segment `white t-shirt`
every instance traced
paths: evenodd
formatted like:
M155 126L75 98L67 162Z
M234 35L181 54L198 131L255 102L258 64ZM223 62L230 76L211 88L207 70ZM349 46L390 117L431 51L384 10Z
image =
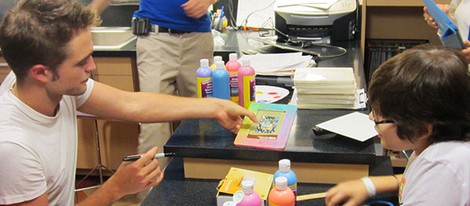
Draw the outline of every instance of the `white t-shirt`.
M401 205L406 206L428 206L432 205L461 206L470 206L470 142L451 141L447 142L436 143L428 147L417 157L413 154L406 169L400 186L399 197Z
M58 113L53 117L44 115L34 110L14 96L10 90L16 80L14 74L10 73L0 87L0 168L0 204L7 204L18 203L34 199L45 193L48 193L49 205L74 205L74 189L77 152L77 133L76 108L82 105L89 96L93 87L93 81L89 80L87 84L87 90L85 94L77 97L71 96L63 96Z
M457 25L459 30L459 32L463 40L468 40L469 35L470 17L470 0L452 0L451 4L450 5L450 15ZM455 8L455 12L453 11Z

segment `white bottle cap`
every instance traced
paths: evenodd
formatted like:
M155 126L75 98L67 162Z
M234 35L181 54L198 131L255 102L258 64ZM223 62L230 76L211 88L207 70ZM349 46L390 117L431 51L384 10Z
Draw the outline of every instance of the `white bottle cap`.
M200 62L200 67L209 67L209 60L207 59L201 59Z
M237 61L238 58L237 53L230 53L229 56L229 61Z
M224 62L220 60L221 61L217 61L215 62L216 68L217 69L225 69L225 67Z
M251 180L243 180L241 186L242 184L242 189L245 195L246 194L252 194L254 191L253 186L254 188L254 182Z
M239 190L235 192L232 197L233 201L229 201L234 203L232 204L234 205L227 205L230 206L234 206L238 205L238 203L242 202L245 196L245 193L241 190ZM224 206L226 206L225 203Z
M222 56L214 56L214 63L218 61L223 61Z
M289 172L291 169L290 170L291 162L289 159L281 159L279 162L279 170L282 172Z
M285 190L287 187L287 178L283 176L279 176L281 177L277 177L275 180L275 184L277 189L281 190Z
M242 66L250 66L251 63L249 59L242 59Z

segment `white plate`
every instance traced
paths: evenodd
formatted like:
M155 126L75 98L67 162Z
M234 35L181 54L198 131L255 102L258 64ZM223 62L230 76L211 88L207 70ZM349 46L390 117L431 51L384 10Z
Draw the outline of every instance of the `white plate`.
M261 103L273 103L278 101L282 99L288 95L289 93L290 92L286 89L281 87L270 86L264 85L256 85L255 88L256 93L255 98L256 96L256 102Z

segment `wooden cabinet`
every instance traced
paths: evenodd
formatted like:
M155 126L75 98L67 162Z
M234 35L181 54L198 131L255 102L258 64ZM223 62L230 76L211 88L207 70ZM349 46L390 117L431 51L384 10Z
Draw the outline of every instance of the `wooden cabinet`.
M98 134L100 138L101 157L103 165L111 169L117 169L123 157L127 155L136 154L137 150L139 129L138 123L101 120L97 120L98 128ZM93 79L102 83L127 91L137 91L138 87L135 57L98 57L94 58L97 68L93 73ZM94 119L88 118L79 118L79 124L78 122L79 132L78 159L77 166L78 169L92 169L97 165L98 161Z
M11 70L10 68L4 59L0 56L0 83L3 82L4 79L8 74Z
M363 0L362 8L363 12L362 14L361 31L362 52L364 52L365 44L368 39L412 39L429 40L430 43L438 45L441 44L437 35L437 30L430 27L424 22L423 15L423 0ZM449 3L451 0L435 0L436 3Z

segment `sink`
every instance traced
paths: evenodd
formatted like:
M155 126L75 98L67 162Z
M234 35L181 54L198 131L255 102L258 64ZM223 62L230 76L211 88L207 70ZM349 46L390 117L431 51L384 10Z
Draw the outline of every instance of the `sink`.
M117 50L122 48L132 43L136 40L136 36L132 32L131 27L93 27L91 31L92 35L92 39L94 44L94 50Z

